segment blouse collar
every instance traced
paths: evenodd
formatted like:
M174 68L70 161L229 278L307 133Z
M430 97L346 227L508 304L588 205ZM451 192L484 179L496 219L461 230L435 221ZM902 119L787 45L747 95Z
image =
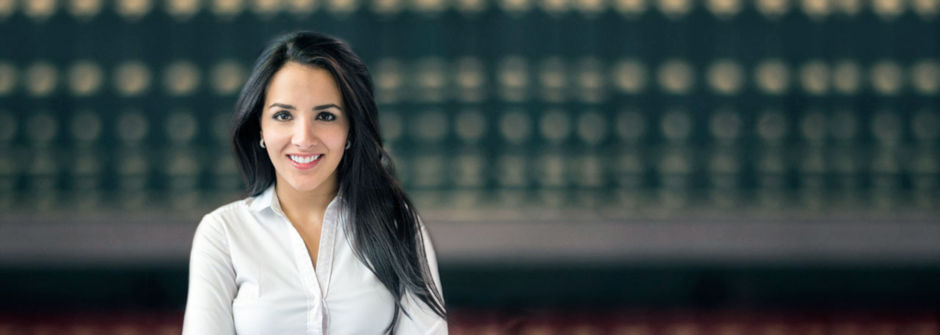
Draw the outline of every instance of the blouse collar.
M278 199L275 191L275 187L273 183L268 188L259 195L252 198L252 201L249 207L252 211L256 212L260 212L264 210L269 208L277 212L282 213Z

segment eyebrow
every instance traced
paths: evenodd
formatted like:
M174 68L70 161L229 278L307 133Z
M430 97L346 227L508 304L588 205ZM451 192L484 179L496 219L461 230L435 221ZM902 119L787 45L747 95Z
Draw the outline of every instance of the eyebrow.
M343 111L343 109L337 105L332 103L330 104L326 104L317 106L313 108L314 111L318 111L327 109L331 108L335 108L341 111ZM269 109L273 107L280 107L286 109L294 110L297 108L291 105L279 103L272 103L269 107Z
M335 108L341 111L343 111L343 109L337 105L332 103L330 104L321 105L314 107L314 111L324 110L327 109L331 108Z

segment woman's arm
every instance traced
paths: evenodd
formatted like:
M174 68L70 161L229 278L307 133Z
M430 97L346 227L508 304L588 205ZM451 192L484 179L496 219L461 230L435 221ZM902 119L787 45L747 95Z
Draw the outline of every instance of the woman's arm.
M448 332L448 326L446 320L435 313L425 304L419 300L412 294L407 293L402 299L402 306L409 311L411 319L403 313L400 314L400 321L394 334L423 335L446 335ZM429 270L439 294L443 298L442 288L439 276L436 253L428 233L423 223L419 221L421 225L421 231Z
M188 293L182 335L223 334L235 334L232 310L232 303L237 291L234 270L232 264L224 228L220 221L212 218L211 214L204 217L196 229L191 254Z

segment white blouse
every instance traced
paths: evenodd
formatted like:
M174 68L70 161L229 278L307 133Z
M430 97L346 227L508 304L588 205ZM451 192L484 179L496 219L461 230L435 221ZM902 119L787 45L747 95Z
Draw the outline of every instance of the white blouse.
M377 278L354 253L343 228L347 215L341 196L335 197L327 207L323 221L315 269L302 238L283 213L273 186L260 195L225 205L205 216L196 229L191 253L188 295L182 335L231 334L381 334L391 321L394 309L393 297ZM395 334L447 334L447 322L409 293L402 298L402 306L411 316L401 312ZM435 252L423 225L422 232L430 269L437 288L441 288Z

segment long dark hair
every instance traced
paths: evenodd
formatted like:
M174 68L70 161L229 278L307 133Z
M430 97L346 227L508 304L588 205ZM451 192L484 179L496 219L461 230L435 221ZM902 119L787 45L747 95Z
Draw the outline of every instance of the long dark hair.
M295 62L328 70L338 85L350 123L348 138L351 146L344 155L338 167L339 188L349 209L352 223L346 226L355 253L370 269L395 298L395 312L386 332L391 333L397 324L403 295L410 292L437 314L446 318L444 305L428 266L419 220L414 206L395 179L391 160L383 147L378 125L377 109L373 95L373 85L367 67L347 44L333 37L311 32L294 32L277 37L260 55L237 101L234 122L233 142L242 173L246 179L249 195L258 196L276 181L274 168L266 152L258 144L260 140L260 117L268 84L275 73L288 61Z

